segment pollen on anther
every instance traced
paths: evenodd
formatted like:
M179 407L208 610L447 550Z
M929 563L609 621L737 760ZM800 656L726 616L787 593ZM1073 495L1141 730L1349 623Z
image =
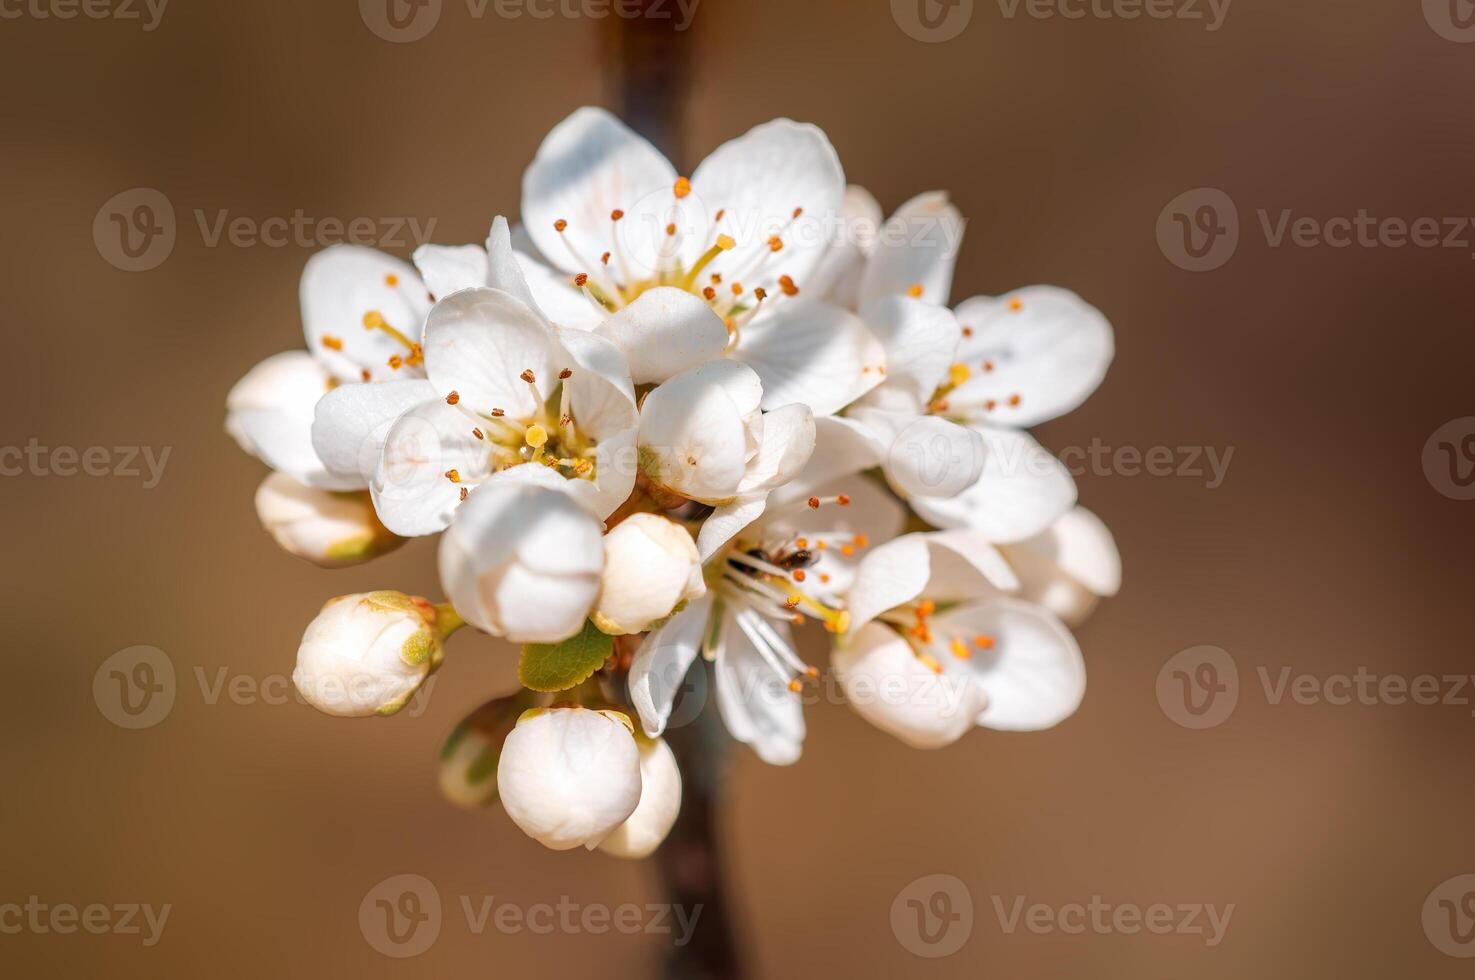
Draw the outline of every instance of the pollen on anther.
M574 278L574 283L576 287L583 288L587 283L590 277L585 273L579 273Z
M677 230L677 225L674 223L669 223L666 227L666 233L668 237L674 237Z
M837 503L842 507L848 507L851 502L851 498L847 495L843 494L839 494L836 499Z
M803 215L804 209L801 207L795 207L792 213L792 218L797 219Z
M612 221L617 222L621 220L625 215L625 211L618 209L613 209L610 216Z
M454 406L460 401L460 396L458 391L453 390L445 398L446 404Z
M329 335L325 335L322 339L323 346L331 350L340 351L343 349L343 341L339 338Z
M768 240L767 245L772 252L777 253L783 250L784 246L784 242L780 236L775 235Z
M974 333L973 327L964 325L961 329L963 337L967 338L972 337Z
M716 240L716 246L723 251L731 250L736 247L736 242L734 238L726 234L720 234Z
M780 277L779 284L782 291L785 295L791 297L796 295L800 292L799 288L790 276L785 275Z
M573 372L570 368L562 369L557 377L561 380L566 380L572 377Z
M791 609L795 608L799 605L801 600L798 596L791 596L785 600L785 606Z
M386 285L392 288L398 286L399 280L397 276L391 273L386 275L384 281Z
M939 674L943 673L942 665L933 657L929 655L922 655L918 658L923 665L933 672Z
M973 644L983 650L989 650L994 648L996 642L993 637L986 635L977 635L972 638Z
M797 569L792 572L792 576L795 581L801 583L805 581L807 576L805 571L802 569Z
M864 549L869 546L869 540L868 536L862 533L854 536L854 543L855 547Z
M557 219L554 223L555 232L561 233L565 231L568 225L567 221L563 219Z
M797 549L804 550L808 548L808 542L806 538L800 537L795 540L795 546Z
M811 509L817 509L820 507L821 503L819 498L814 496L810 496L807 501L808 505Z
M465 501L469 494L469 490L465 487L460 487L459 498L461 501Z
M911 298L918 299L922 298L925 289L921 283L915 283L910 286L907 291L907 295Z
M821 572L819 576L821 583L826 584L830 583L830 574Z
M689 179L685 177L678 177L674 184L673 191L676 198L683 199L690 195L692 189L691 184Z
M398 370L403 366L404 362L402 356L395 354L397 355L391 355L387 363L392 370Z
M362 380L366 382L370 380L373 374L367 369L361 369L361 376Z
M982 364L983 370L987 373L993 372L995 368L995 364L990 360L985 360Z
M531 369L526 369L519 375L520 379L527 383L532 384L536 383L536 377L534 373Z
M503 409L494 407L491 412L492 417L496 418L500 418L505 416L505 412Z
M608 265L610 261L611 257L611 253L607 251L602 254L601 259L601 264Z
M525 440L528 445L535 449L540 449L545 446L548 440L548 433L541 425L535 424L528 427L525 432Z
M484 440L485 437L484 434L480 428L473 428L472 433L475 438L479 440Z
M1020 395L1016 393L1010 396L1007 403L1012 407L1016 407L1020 405L1022 399Z
M1022 300L1017 299L1011 299L1008 304L1009 309L1014 312L1018 312L1022 310L1023 306Z
M970 659L973 654L960 639L955 637L950 641L949 648L953 656L959 659Z
M767 299L767 291L762 287L757 287L754 291L754 295L757 300L761 302Z
M744 290L743 285L739 282L734 282L731 286L731 291L734 296L741 296Z
M711 301L715 300L716 296L716 292L715 288L708 286L703 289L703 295L706 300Z
M792 680L788 683L788 690L793 693L798 693L802 692L803 686L801 681L796 678Z
M445 472L445 476L451 483L456 484L460 483L461 478L457 469L453 468Z
M924 619L932 615L936 610L936 603L932 600L924 600L918 605L916 613L919 619Z
M985 411L993 411L997 406L997 402L992 399L987 399L984 404Z

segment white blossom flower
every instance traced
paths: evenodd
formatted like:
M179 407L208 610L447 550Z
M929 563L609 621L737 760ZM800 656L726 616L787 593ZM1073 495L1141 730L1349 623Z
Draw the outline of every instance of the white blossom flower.
M323 457L348 460L367 446L376 448L350 420L381 415L396 407L402 412L389 428L370 485L380 517L393 532L407 536L431 534L444 529L471 490L497 471L531 462L563 477L601 518L625 501L635 483L634 441L638 415L626 360L612 344L590 333L554 327L537 308L511 252L504 221L498 222L489 241L488 278L498 285L464 288L440 300L430 312L425 331L424 354L428 379L412 391L387 393L373 390L336 392L319 406L315 441Z
M244 449L305 485L334 490L364 489L369 484L359 466L339 468L326 464L315 451L312 432L316 405L330 390L356 388L364 383L423 376L423 358L419 342L429 304L424 286L412 266L382 253L358 246L338 245L315 254L306 265L301 282L301 305L308 350L279 353L258 364L227 394L227 429ZM387 420L380 418L360 423L367 433Z
M524 713L504 742L497 770L498 793L504 809L521 830L551 849L564 850L582 846L594 849L635 812L643 793L639 754L628 718L622 713L575 706L533 709Z
M439 665L444 653L437 609L427 601L395 592L384 591L344 596L329 601L304 632L292 680L304 699L325 713L342 716L390 715L401 709Z
M833 147L819 128L779 118L719 147L686 179L657 150L604 110L583 107L550 132L523 178L523 217L530 242L520 260L534 293L556 321L591 329L615 342L628 355L636 384L657 383L725 353L751 367L760 378L764 410L803 402L817 415L832 414L880 382L885 354L857 316L835 305L798 296L806 277L824 258L845 191L844 175ZM584 310L571 312L571 301L583 293Z
M1067 470L1021 429L1060 416L1078 406L1100 383L1114 354L1111 327L1100 313L1066 290L1045 286L1028 287L997 298L977 297L959 305L955 316L944 316L964 222L944 195L934 192L912 199L887 222L870 246L833 252L825 278L832 295L852 303L887 350L887 380L846 412L861 466L882 465L890 483L924 519L939 527L969 527L1002 544L1038 535L1075 503L1075 488ZM848 198L852 225L873 221L880 210L863 190L853 187Z
M599 598L592 620L601 631L614 635L626 635L644 632L655 622L666 618L682 603L698 598L706 593L699 554L691 534L679 524L653 513L637 513L620 522L604 537L605 561Z
M256 512L263 526L283 549L289 553L321 566L332 568L357 564L398 547L404 541L386 530L376 516L372 502L366 492L333 492L305 486L284 473L273 472L261 484L255 496Z
M865 479L815 487L802 477L782 489L773 509L747 527L707 562L708 595L691 603L646 638L635 657L628 676L628 690L645 732L653 738L663 733L678 691L699 650L715 664L715 698L726 728L735 739L750 745L766 763L785 766L798 760L805 732L801 698L804 680L818 675L797 656L790 626L813 618L831 632L845 632L849 619L841 601L861 551L899 534L904 523L903 510L882 490Z
M639 804L631 816L598 845L599 850L617 857L636 859L647 857L656 850L665 839L674 825L680 810L682 794L682 780L677 760L668 745L662 739L650 739L637 736L637 746L640 754L641 792Z
M1020 596L1049 610L1072 628L1085 622L1101 598L1115 596L1121 585L1121 560L1113 536L1098 516L1079 506L1060 517L1050 528L1036 536L1001 549L1020 581Z
M996 729L1022 731L1049 728L1072 714L1085 694L1085 670L1079 648L1068 630L1047 610L1009 595L1019 583L1003 556L975 532L949 531L904 535L864 556L846 596L851 619L848 634L838 639L832 658L839 680L856 712L914 747L929 748L950 744L975 724ZM930 673L937 683L925 683Z
M598 597L604 558L601 523L566 486L567 481L540 464L528 464L495 473L470 495L441 539L438 554L440 579L455 610L469 623L490 634L521 643L557 643L580 632Z

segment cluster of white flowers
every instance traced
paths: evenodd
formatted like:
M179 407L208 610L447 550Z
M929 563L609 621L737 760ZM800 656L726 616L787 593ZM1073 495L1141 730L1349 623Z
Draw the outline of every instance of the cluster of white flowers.
M723 145L685 178L651 145L603 110L580 109L550 132L523 178L521 226L496 218L485 245L421 246L410 264L366 248L335 246L308 262L300 295L308 350L277 354L256 367L229 393L227 431L273 469L257 497L262 523L288 552L328 567L368 560L410 537L440 533L439 572L448 603L377 592L333 601L306 631L293 679L312 703L335 715L392 714L441 662L443 639L462 623L524 645L519 673L527 690L483 706L446 744L441 781L451 799L476 806L498 801L520 828L552 849L585 846L632 857L650 853L670 830L680 805L681 775L661 736L697 654L714 663L716 706L729 733L773 765L794 763L804 743L806 685L820 674L797 654L791 628L813 619L831 633L833 677L860 716L914 747L943 747L973 728L1040 730L1069 717L1085 694L1084 662L1070 630L1119 587L1120 562L1108 529L1077 503L1072 476L1025 431L1080 405L1101 382L1114 352L1111 327L1099 312L1065 289L1039 286L948 305L964 221L943 193L921 194L886 220L872 195L846 183L836 152L820 129L780 118Z

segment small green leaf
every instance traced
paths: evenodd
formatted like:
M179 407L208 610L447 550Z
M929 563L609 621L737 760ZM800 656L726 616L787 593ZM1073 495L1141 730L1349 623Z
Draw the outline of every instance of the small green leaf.
M523 646L519 668L519 678L526 688L539 692L552 693L568 690L582 683L594 674L611 654L614 640L587 620L581 633L561 643L553 645L539 645L531 644Z

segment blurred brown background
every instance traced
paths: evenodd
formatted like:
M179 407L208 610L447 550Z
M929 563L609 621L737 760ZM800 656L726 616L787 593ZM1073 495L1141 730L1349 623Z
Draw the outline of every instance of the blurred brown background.
M1059 730L1030 736L976 732L941 753L914 753L834 704L814 707L804 759L781 770L738 752L726 811L727 856L755 976L1459 978L1471 963L1441 954L1420 921L1425 899L1440 882L1475 871L1472 705L1272 704L1255 673L1444 675L1472 671L1469 587L1475 504L1446 498L1423 475L1425 440L1446 421L1473 414L1472 230L1461 248L1271 247L1256 215L1475 216L1475 48L1439 34L1440 4L1234 3L1214 32L1202 20L1038 17L979 0L963 33L941 44L909 37L885 0L702 0L683 42L695 47L688 160L773 115L814 121L827 130L848 170L890 209L920 190L948 188L970 221L954 299L1045 280L1074 288L1109 314L1119 350L1108 382L1082 410L1039 431L1049 447L1233 447L1227 478L1083 475L1080 496L1114 528L1126 563L1126 587L1080 634L1092 677L1085 707ZM434 756L453 722L506 684L513 650L458 636L423 713L381 721L333 720L301 705L212 693L221 676L254 686L289 675L300 631L327 596L379 586L435 593L432 546L421 541L376 564L335 575L285 557L256 526L250 499L264 471L221 433L225 390L262 356L301 345L297 281L310 247L208 245L195 217L433 219L437 242L481 241L493 213L517 213L521 174L546 130L579 104L609 102L599 24L587 18L472 18L463 0L446 0L436 29L411 44L376 37L353 0L171 1L160 21L42 17L51 0L27 0L0 19L6 292L3 446L170 448L163 479L22 474L2 478L6 631L0 806L0 902L171 904L160 942L124 935L0 934L0 975L27 976L653 975L667 937L471 932L459 899L587 904L660 901L651 866L542 850L498 812L468 814L441 801ZM1234 904L1226 936L1006 932L994 910L1020 896L1058 908L1069 902ZM378 881L405 872L432 880L446 909L438 941L414 960L381 957L360 934L358 906ZM1167 202L1195 187L1222 188L1239 206L1241 244L1224 267L1195 275L1167 261L1154 229ZM140 643L166 651L178 676L174 708L157 726L130 732L108 722L92 696L93 674L112 653ZM1181 728L1160 707L1154 685L1168 658L1199 643L1230 651L1243 684L1235 714L1210 731ZM93 219L114 194L142 186L167 195L179 219L174 253L149 272L120 272L94 246ZM932 873L956 876L972 895L973 933L950 958L914 957L891 929L891 903L911 881Z

